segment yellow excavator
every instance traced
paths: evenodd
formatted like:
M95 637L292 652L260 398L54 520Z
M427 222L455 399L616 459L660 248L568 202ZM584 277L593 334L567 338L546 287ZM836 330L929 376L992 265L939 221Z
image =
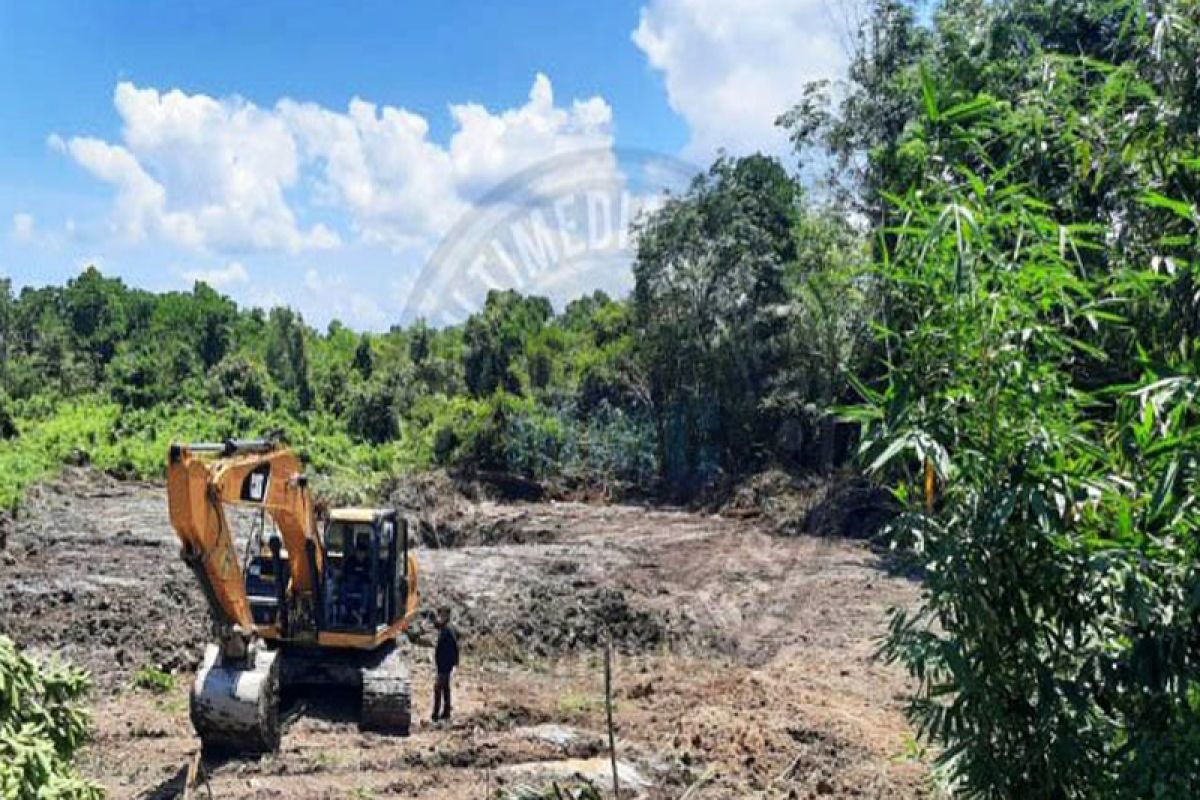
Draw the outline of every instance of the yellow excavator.
M348 686L361 691L360 727L407 736L410 723L409 663L400 638L418 611L417 563L409 547L407 520L392 509L349 508L318 510L299 457L283 445L267 440L233 440L222 443L172 444L168 453L167 480L170 522L182 544L182 557L200 582L212 619L215 642L208 646L191 691L189 715L207 752L249 753L274 751L280 743L280 692L291 686ZM247 507L254 512L245 549L240 558L225 506Z

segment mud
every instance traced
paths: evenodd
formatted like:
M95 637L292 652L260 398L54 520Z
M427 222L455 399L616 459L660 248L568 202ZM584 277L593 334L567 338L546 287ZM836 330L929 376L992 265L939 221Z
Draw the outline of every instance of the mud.
M32 488L11 526L0 575L0 630L34 651L52 654L89 669L101 692L116 691L127 676L145 664L171 670L189 670L198 665L209 626L195 579L177 556L178 546L166 519L165 491L146 484L120 482L85 469L71 469L60 479Z
M576 773L595 779L607 762L602 656L608 636L613 637L618 751L626 781L621 797L690 798L775 797L918 797L924 792L926 768L912 759L911 732L900 713L907 680L872 658L891 606L912 604L918 587L884 569L863 543L801 534L785 538L763 517L570 503L501 504L460 494L449 504L438 488L398 504L425 521L419 558L424 609L451 606L466 656L455 683L455 720L438 726L425 721L432 690L427 621L415 627L414 734L402 740L359 731L348 709L354 698L292 698L281 751L261 760L207 764L213 797L407 797L440 798L482 797ZM8 529L8 546L0 555L0 630L42 654L64 657L88 667L95 677L96 738L83 757L84 770L107 785L113 797L175 797L196 744L187 719L186 689L208 634L202 599L177 555L162 488L75 471L38 489ZM161 695L133 687L133 675L148 663L176 672L176 687Z

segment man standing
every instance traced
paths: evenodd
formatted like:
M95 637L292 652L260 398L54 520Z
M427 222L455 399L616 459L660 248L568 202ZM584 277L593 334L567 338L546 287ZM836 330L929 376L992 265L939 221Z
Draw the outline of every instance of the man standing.
M434 699L432 721L449 720L451 715L451 676L459 661L459 651L456 633L450 625L450 609L444 606L438 609L435 620L439 633L435 651L435 662L437 674L434 690Z

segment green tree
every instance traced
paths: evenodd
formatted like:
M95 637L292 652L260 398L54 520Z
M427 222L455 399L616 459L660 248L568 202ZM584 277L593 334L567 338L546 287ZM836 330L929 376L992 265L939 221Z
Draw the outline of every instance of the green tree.
M795 226L796 258L784 271L788 301L781 311L788 323L783 337L783 361L763 405L763 414L777 421L777 444L773 453L781 463L830 471L845 454L840 446L846 426L837 426L836 407L854 400L853 380L869 376L874 352L871 328L877 317L875 281L869 271L866 237L831 207L802 206Z
M256 410L267 410L270 405L271 390L269 374L260 363L244 355L233 355L222 360L212 371L208 380L210 397L217 402L237 402Z
M668 485L691 492L721 471L738 475L758 459L769 434L759 408L780 366L779 338L784 327L780 310L785 303L784 266L796 257L793 236L799 189L777 162L761 155L738 159L721 158L681 196L673 198L639 224L633 303L638 345L649 377L649 395L654 415L661 477Z
M538 333L553 314L549 301L539 297L524 297L514 291L493 290L488 293L483 310L469 317L464 328L465 351L462 359L467 387L473 396L480 397L489 396L499 389L515 394L522 393L523 387L518 367L528 339Z
M346 410L346 425L351 434L364 441L379 444L396 439L401 432L397 406L398 379L395 375L362 382L350 392Z
M845 87L833 87L827 80L806 84L799 103L776 121L787 130L803 164L812 167L824 163L829 165L829 173L825 178L837 206L861 214L880 228L890 225L884 193L905 179L905 160L901 151L903 131L919 112L916 66L931 46L929 36L917 20L916 4L900 0L872 0L864 25L856 33Z
M125 303L125 287L119 279L105 279L94 266L89 266L77 277L68 282L63 294L66 317L73 335L80 349L89 357L95 359L98 369L108 363L116 353L117 347L128 331L128 322Z
M371 337L365 333L359 340L358 344L355 350L353 362L354 367L364 380L370 380L372 376L374 368L374 356L372 350Z
M313 403L313 394L310 381L306 332L302 319L291 309L284 307L272 308L267 321L265 357L267 369L276 383L292 397L300 410L309 410Z

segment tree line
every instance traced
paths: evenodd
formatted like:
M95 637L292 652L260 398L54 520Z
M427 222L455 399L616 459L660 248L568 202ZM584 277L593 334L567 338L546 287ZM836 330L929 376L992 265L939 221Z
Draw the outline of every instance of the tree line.
M387 448L372 459L380 474L440 465L468 473L499 471L532 478L688 499L770 463L799 468L829 468L835 460L832 402L849 399L839 372L865 338L866 317L849 321L843 303L814 278L837 284L863 251L856 234L841 218L805 202L803 188L778 161L762 156L719 160L687 190L641 223L634 296L617 300L599 292L579 298L557 313L546 299L497 290L463 324L435 330L423 323L367 334L337 321L317 331L290 308L243 308L201 282L188 292L149 293L89 268L63 286L14 289L0 282L0 373L6 434L37 431L86 405L107 409L114 421L109 430L89 430L77 449L121 473L159 469L159 430L173 425L212 436L245 435L245 427L276 430L322 453L361 445ZM224 421L216 427L197 423L196 412Z

